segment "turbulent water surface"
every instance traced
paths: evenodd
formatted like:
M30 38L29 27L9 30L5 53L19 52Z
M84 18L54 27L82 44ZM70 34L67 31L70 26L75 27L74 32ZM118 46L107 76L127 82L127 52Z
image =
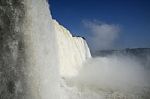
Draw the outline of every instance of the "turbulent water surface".
M79 37L73 37L69 31L52 19L49 9L49 6L47 0L0 0L0 99L150 99L150 82L149 75L150 73L148 68L145 68L144 64L138 60L134 57L127 56L123 55L109 55L104 57L100 57L92 58L88 47L86 42L83 38Z

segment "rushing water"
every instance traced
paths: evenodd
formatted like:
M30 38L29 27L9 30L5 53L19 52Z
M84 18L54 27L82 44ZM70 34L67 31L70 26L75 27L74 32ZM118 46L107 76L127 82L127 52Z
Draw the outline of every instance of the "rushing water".
M140 63L133 59L129 57L121 56L101 57L97 58L92 58L88 60L80 67L83 67L79 69L75 67L76 62L82 57L85 61L86 54L90 57L90 53L85 52L88 50L87 46L84 46L85 42L80 39L78 40L83 44L78 44L78 41L74 40L70 40L71 42L75 41L75 48L80 48L80 53L78 53L78 49L75 51L69 47L71 50L60 51L62 55L67 55L62 52L64 52L72 54L72 61L68 61L70 58L66 56L59 57L59 50L64 50L62 46L58 46L57 41L57 32L54 27L51 15L49 11L49 6L46 0L1 0L0 3L0 68L0 99L150 99L150 93L149 70L146 70ZM62 76L59 70L61 66L58 62L63 58L69 62L67 66L70 66L67 73ZM70 76L70 75L74 68L78 71L75 77ZM63 67L64 73L67 68L64 62ZM60 44L63 40L59 35L60 39ZM68 42L65 37L63 41ZM65 42L63 46L68 46ZM71 47L72 43L69 43ZM77 52L79 55L76 56ZM82 49L84 50L83 52L82 54ZM72 68L70 68L72 66L75 66Z
M59 88L58 90L59 84L58 62L57 51L56 40L54 28L52 24L52 19L49 10L49 6L46 0L0 0L0 35L1 39L0 44L0 73L0 99L59 99Z

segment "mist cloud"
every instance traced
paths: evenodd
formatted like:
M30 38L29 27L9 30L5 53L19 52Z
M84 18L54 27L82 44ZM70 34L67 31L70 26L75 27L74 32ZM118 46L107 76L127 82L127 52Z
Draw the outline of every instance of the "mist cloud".
M133 94L136 93L140 92L141 93L145 90L146 92L146 88L149 88L150 86L149 73L150 75L149 70L145 69L143 65L138 62L137 60L132 58L128 56L117 56L113 55L113 56L93 58L85 63L82 69L79 74L75 79L74 81L80 85L83 86L83 85L86 86L93 88L94 88L107 91L117 91L123 93L125 92Z
M100 22L96 20L92 21L86 21L88 20L84 21L83 22L83 23L86 28L89 32L91 34L89 34L90 36L88 38L88 42L90 47L92 51L101 50L109 49L113 47L114 45L115 40L118 38L120 30L120 27L117 25L113 24L109 24L102 22Z

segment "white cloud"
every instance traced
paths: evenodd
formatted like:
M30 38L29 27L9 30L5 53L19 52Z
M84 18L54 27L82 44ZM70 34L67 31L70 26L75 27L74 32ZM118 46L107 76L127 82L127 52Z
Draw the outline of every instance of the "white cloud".
M93 20L95 21L83 21L84 26L88 29L89 33L91 33L89 37L88 36L88 41L92 51L100 50L104 49L108 49L113 47L115 41L118 37L120 31L120 27L118 25L112 24L108 24L100 22Z

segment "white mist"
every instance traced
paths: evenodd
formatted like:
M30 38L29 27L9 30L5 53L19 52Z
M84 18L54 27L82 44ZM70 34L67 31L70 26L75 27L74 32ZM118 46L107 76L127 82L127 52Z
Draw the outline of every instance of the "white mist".
M23 38L25 43L26 63L26 75L28 87L28 95L27 99L59 99L59 87L58 89L59 84L59 80L58 61L57 49L56 40L56 35L52 22L52 17L49 15L51 15L49 11L49 6L46 0L26 0L24 1L25 9L25 15L23 27L24 35L23 33L24 37Z

